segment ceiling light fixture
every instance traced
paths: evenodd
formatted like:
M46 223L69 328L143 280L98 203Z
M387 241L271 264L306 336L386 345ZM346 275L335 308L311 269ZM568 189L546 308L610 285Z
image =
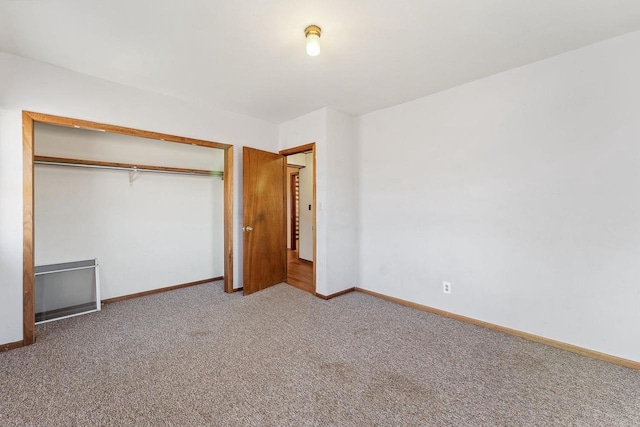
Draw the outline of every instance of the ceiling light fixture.
M315 56L319 55L320 51L320 41L321 30L319 26L313 25L309 25L305 30L305 35L307 43L306 51L309 56Z

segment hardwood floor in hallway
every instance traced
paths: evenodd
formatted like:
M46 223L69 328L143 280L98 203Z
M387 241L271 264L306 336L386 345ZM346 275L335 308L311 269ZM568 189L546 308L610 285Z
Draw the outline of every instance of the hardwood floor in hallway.
M315 295L315 290L313 284L313 263L305 260L299 259L297 250L293 250L287 249L287 283L293 286L311 293Z

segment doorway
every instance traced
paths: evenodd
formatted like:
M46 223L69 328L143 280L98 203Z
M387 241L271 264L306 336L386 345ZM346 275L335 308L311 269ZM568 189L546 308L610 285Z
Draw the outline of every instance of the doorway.
M316 216L315 195L316 189L315 144L309 144L280 152L286 158L287 172L287 207L285 211L287 216L287 266L286 283L315 295L315 277L316 239L315 224Z
M286 169L284 157L279 154L243 146L243 294L247 296L284 282L286 278Z
M316 163L315 142L275 153L248 147L243 147L243 261L243 289L246 296L284 282L296 285L295 277L296 267L306 267L306 278L303 290L316 295ZM299 168L300 190L299 210L300 220L299 238L296 247L298 252L297 257L293 250L288 255L287 223L292 209L287 209L287 184L292 181L288 179L286 157L298 154L305 158L304 169ZM305 193L303 189L305 179L311 190ZM288 266L287 255L292 263Z
M224 254L223 252L224 284L225 292L233 292L233 244L232 240L233 220L232 192L233 188L233 147L228 144L182 137L82 120L24 111L23 116L23 214L24 218L23 241L23 345L29 345L35 343L35 282L34 259L34 123L42 123L66 127L71 127L145 138L176 143L193 145L224 150L223 185L223 228Z

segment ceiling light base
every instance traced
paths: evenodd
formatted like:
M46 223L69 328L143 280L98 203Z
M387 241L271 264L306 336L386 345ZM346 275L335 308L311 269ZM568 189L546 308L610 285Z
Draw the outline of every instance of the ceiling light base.
M309 25L305 30L305 37L307 37L310 35L317 35L319 38L321 34L321 28L315 25Z

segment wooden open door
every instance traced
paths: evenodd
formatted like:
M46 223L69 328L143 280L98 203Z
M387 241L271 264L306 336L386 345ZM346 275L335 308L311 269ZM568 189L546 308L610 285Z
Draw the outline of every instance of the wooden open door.
M250 148L243 147L243 204L244 208L243 223L244 246L243 255L244 295L248 295L285 281L286 277L286 219L285 215L286 203L286 165L283 155Z

